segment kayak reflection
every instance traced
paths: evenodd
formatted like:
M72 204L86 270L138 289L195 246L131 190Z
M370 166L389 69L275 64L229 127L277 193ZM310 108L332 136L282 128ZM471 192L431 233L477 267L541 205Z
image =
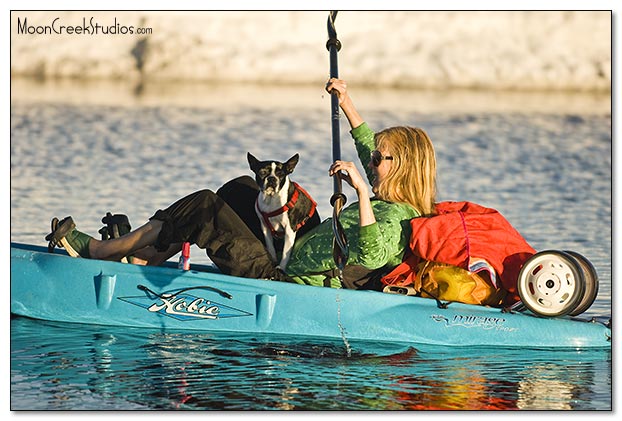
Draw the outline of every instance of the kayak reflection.
M11 409L192 409L237 410L287 409L304 410L391 410L580 409L611 409L611 350L563 351L559 350L468 348L408 345L349 341L350 352L342 341L335 340L238 334L219 334L192 332L176 332L44 322L19 317L11 319Z

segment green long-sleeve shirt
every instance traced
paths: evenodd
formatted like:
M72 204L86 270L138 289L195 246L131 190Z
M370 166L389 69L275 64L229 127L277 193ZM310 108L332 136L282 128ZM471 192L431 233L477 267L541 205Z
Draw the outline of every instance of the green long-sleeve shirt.
M339 219L344 229L349 245L349 257L347 265L361 265L372 270L386 266L396 266L401 262L411 234L410 219L419 216L418 212L409 205L372 199L371 204L376 220L374 224L361 227L359 223L359 203L355 202L342 210ZM324 286L325 276L317 273L337 268L332 255L333 232L332 227L332 218L328 218L296 241L287 269L288 274L298 283L319 286ZM375 148L374 141L374 132L364 123L351 131L357 152L369 180L372 184L372 173L368 166L371 151ZM337 277L330 280L331 287L340 288L341 284Z

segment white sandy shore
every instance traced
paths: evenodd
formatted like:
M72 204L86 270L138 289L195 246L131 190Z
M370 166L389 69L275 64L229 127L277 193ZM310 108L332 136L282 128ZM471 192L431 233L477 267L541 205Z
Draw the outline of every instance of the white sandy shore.
M328 54L325 47L327 12L253 12L247 11L213 12L11 12L11 76L49 80L57 78L106 79L129 81L202 81L214 83L232 82L302 84L316 85L328 77ZM344 12L337 17L337 32L343 46L339 54L340 76L357 85L404 88L445 89L461 88L480 89L600 91L609 92L611 83L611 11L583 11L477 12L473 11L401 12ZM100 25L95 35L77 34L87 26L92 33L91 23ZM138 35L139 28L145 28L149 34Z

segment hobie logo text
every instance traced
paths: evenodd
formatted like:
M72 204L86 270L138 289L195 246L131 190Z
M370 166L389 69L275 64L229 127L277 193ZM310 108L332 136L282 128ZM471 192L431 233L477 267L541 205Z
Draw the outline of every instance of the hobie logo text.
M151 312L158 312L164 310L165 313L171 315L185 316L208 319L217 319L220 312L220 308L209 301L202 298L193 297L193 301L186 301L185 297L178 297L175 295L165 294L160 297L162 301L161 303L152 304L148 309Z

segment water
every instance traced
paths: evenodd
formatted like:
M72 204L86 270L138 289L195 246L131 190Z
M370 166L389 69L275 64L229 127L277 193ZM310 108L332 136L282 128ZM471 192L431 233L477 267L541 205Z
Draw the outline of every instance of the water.
M380 344L353 344L350 357L343 342L165 332L54 324L18 318L11 320L11 405L13 409L484 409L490 408L611 410L612 365L610 352L564 352L521 350L453 350ZM331 182L327 176L330 154L329 98L320 89L274 90L255 88L206 88L188 93L181 100L173 94L118 95L86 86L69 92L38 85L26 90L14 86L11 108L11 240L43 245L51 217L72 215L81 230L96 235L106 211L126 213L137 227L156 211L197 188L216 188L229 179L249 172L245 156L248 150L261 159L286 159L298 152L302 158L293 176L316 198L322 218L330 215ZM611 115L602 101L589 96L567 96L547 104L527 96L502 103L488 96L488 106L468 100L397 91L387 95L361 90L358 95L361 112L374 129L403 123L425 127L435 144L439 169L439 200L468 200L498 209L536 249L574 249L592 261L600 277L600 295L584 316L608 319L611 315ZM345 160L356 158L344 121L342 128L342 154ZM193 247L190 258L195 262L210 262L203 252Z
M12 409L210 409L214 410L281 409L314 410L493 409L599 409L610 407L610 376L604 379L597 378L610 369L611 351L476 350L452 350L434 346L417 347L395 344L369 344L352 342L353 352L348 356L343 342L266 336L151 331L142 329L115 329L98 326L73 326L17 318L12 321L11 369Z

